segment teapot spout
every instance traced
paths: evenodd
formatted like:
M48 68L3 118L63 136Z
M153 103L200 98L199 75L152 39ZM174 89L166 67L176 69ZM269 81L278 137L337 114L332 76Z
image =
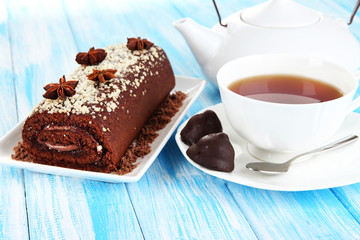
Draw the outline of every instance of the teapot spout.
M174 27L182 34L190 48L197 60L200 64L204 64L214 56L218 51L223 42L223 37L221 34L202 26L189 18L184 18L178 20L173 23Z

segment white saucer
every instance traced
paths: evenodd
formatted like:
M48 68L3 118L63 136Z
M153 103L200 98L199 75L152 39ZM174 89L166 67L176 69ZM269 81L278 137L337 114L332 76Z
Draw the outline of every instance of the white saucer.
M219 178L244 185L263 189L283 191L296 191L313 190L336 187L360 182L360 140L342 148L322 153L304 161L295 162L287 173L279 174L267 174L248 170L245 165L250 162L258 161L247 152L247 142L235 133L231 127L225 115L222 104L218 104L202 110L198 113L208 110L213 110L218 116L221 121L223 127L223 131L228 135L235 150L235 169L230 173L215 171L204 168L193 161L186 155L187 146L181 140L180 133L188 121L185 122L179 127L175 137L177 143L181 151L187 160L194 166L204 172ZM351 134L355 134L360 136L360 115L356 113L351 113L346 118L341 128L329 142Z
M21 132L24 120L18 124L7 134L0 140L0 164L27 169L32 171L58 175L81 178L101 181L118 183L121 182L137 182L145 173L154 161L174 131L198 96L199 96L206 84L206 80L180 76L176 76L176 84L173 91L181 91L187 94L187 98L184 100L183 105L172 119L170 123L168 123L166 127L158 132L159 135L151 145L152 151L147 155L145 157L138 160L138 166L131 172L124 175L120 175L109 173L105 173L86 171L60 167L46 165L28 162L16 161L11 158L11 154L13 154L13 149L21 139Z

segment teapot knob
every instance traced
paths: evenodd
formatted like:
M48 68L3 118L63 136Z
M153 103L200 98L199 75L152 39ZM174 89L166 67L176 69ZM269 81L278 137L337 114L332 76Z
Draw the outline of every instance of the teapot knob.
M240 17L243 22L260 27L283 28L292 28L308 26L316 23L321 20L321 15L317 12L298 3L292 0L270 0L263 3L247 9L242 12Z

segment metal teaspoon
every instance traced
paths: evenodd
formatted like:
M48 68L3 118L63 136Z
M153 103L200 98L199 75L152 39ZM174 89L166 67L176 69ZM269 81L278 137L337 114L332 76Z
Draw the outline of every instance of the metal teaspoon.
M287 172L291 164L296 160L302 157L307 155L320 153L328 150L341 147L351 143L357 140L359 136L355 135L350 135L346 137L333 142L326 145L307 152L298 155L283 163L258 162L253 162L246 165L247 168L254 171L269 172L276 173L280 173Z

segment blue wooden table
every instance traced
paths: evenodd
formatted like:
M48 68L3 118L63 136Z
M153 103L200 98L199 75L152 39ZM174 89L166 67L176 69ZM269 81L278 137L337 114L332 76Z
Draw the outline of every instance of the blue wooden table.
M262 190L228 182L205 174L189 164L181 154L172 135L166 146L148 171L137 183L125 184L115 184L37 173L0 165L0 239L293 239L360 239L360 183L342 187L315 191L293 192L282 192ZM71 73L76 66L74 56L80 51L85 51L92 46L103 47L114 43L125 42L127 37L141 36L149 39L164 48L173 66L176 75L184 75L199 78L205 78L183 38L172 26L172 22L183 17L190 17L209 28L218 22L217 15L210 0L155 0L151 1L141 0L32 0L0 0L0 7L0 132L2 136L29 114L31 110L42 98L44 85L58 80L59 76ZM298 2L334 17L349 19L356 0L320 0L314 1L298 0ZM203 108L220 102L219 92L212 84L207 84L206 88L187 114L186 119ZM218 6L223 17L242 9L265 1L262 0L218 0ZM356 17L349 30L360 40L360 18Z

